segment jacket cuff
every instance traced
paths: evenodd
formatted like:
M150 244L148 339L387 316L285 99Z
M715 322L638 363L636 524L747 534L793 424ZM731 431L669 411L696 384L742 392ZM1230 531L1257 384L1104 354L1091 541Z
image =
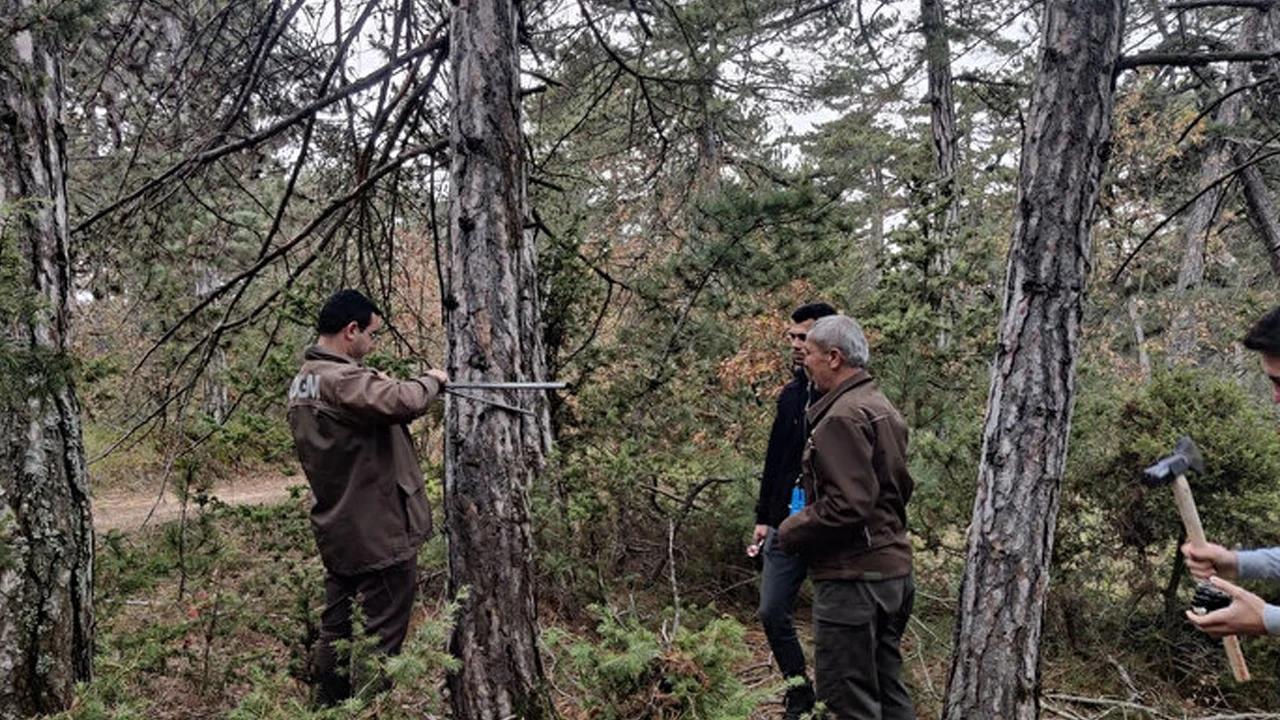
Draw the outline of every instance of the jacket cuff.
M777 532L777 541L783 550L788 553L795 555L800 555L802 551L801 545L798 541L796 529L799 523L797 519L801 514L791 515L778 525Z
M1237 555L1237 578L1242 579L1254 579L1264 577L1264 572L1267 565L1267 557L1262 553L1251 550L1238 550Z
M442 383L437 379L428 375L425 375L413 378L413 382L420 384L433 397L439 395L442 389Z
M1268 604L1264 607L1263 619L1266 631L1268 635L1280 635L1280 606Z

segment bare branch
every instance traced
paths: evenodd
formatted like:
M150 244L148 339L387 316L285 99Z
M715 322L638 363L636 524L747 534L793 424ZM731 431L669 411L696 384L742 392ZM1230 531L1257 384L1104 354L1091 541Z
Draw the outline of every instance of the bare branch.
M237 98L232 104L221 125L217 137L225 137L234 125L244 117L244 111L254 90L258 87L266 61L271 51L287 29L291 20L305 4L305 0L295 0L277 23L276 15L281 7L278 0L272 4L268 21L262 25L259 41L255 49L245 78L241 81Z
M586 7L585 2L579 0L579 7L593 36L600 46L619 68L636 79L640 90L646 104L652 127L665 144L667 140L658 117L658 112L655 104L648 92L646 81L650 80L660 82L664 79L645 75L630 66L609 44L594 22Z
M1140 240L1137 246L1131 251L1112 276L1111 283L1117 282L1129 264L1149 241L1162 229L1184 211L1190 207L1202 196L1214 190L1220 185L1231 180L1244 169L1256 165L1262 161L1280 155L1280 149L1255 156L1249 160L1227 171L1197 192L1160 222Z
M798 25L806 19L814 15L836 7L848 1L846 0L827 0L807 7L801 7L794 10L791 15L763 25L761 29L769 31L790 29Z
M1253 8L1258 10L1267 11L1277 6L1276 0L1186 0L1182 2L1175 2L1168 5L1169 10L1184 10L1211 7L1234 7Z
M652 39L653 33L644 17L644 14L638 6L636 0L629 0L629 3L632 10L642 31L647 39Z
M1171 717L1155 708L1128 701L1108 698L1096 698L1071 695L1060 693L1045 693L1045 698L1059 702L1124 709L1139 711L1155 718L1164 718Z
M162 346L170 340L179 329L219 298L242 283L253 278L262 270L285 255L313 233L337 212L366 193L376 181L410 160L423 155L440 153L447 149L447 142L435 146L416 149L405 153L386 165L377 169L367 178L348 193L332 202L292 239L268 254L263 256L253 265L211 292L180 318L161 336L134 366L134 373Z
M1224 51L1222 52L1193 53L1158 52L1142 53L1121 58L1117 64L1117 71L1144 66L1168 66L1199 67L1218 62L1253 62L1266 61L1280 58L1280 51Z
M296 159L280 198L269 230L259 250L258 257L262 257L268 252L270 245L280 230L288 207L294 195L297 182L300 177L310 151L311 141L317 121L317 114L312 114L305 123ZM320 92L326 92L334 78L342 68L350 45L358 35L371 13L374 3L369 3L362 14L358 16L351 30L343 39L320 84Z
M1175 143L1180 144L1198 124L1203 119L1213 112L1222 103L1237 94L1258 88L1274 81L1271 77L1260 81L1234 88L1224 93L1203 109L1189 122Z
M98 221L144 196L176 177L190 172L196 168L238 151L256 146L310 117L318 111L343 99L375 85L407 64L428 53L442 53L447 47L447 37L442 37L423 43L409 52L352 84L344 87L316 101L266 129L237 141L204 151L184 159L128 195L99 210L71 230L72 235L81 233Z

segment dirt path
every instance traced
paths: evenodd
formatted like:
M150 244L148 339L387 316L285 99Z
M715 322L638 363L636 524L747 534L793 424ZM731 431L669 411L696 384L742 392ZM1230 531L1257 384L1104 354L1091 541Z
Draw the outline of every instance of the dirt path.
M145 523L153 525L178 519L183 511L181 505L168 489L162 494L157 487L149 491L133 492L105 492L94 495L92 507L95 529L102 534L113 529L128 532L139 530ZM276 504L289 499L289 487L306 483L301 475L288 476L281 473L266 473L239 477L219 482L212 492L218 499L230 505L263 504Z

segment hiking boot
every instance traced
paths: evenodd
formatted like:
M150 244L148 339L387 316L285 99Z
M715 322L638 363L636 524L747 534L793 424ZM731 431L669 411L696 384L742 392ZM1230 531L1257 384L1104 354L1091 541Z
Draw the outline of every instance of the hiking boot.
M801 720L802 716L811 711L815 704L815 695L811 683L807 679L801 684L788 688L784 696L784 720Z

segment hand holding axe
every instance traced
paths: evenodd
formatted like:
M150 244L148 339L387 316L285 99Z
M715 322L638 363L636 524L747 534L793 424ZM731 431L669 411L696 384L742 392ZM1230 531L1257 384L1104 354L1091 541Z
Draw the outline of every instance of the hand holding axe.
M1185 476L1188 471L1203 473L1204 469L1202 456L1193 441L1185 436L1178 440L1173 453L1161 459L1143 471L1143 483L1150 488L1172 484L1176 504L1186 532L1188 541L1195 547L1206 546L1207 542L1190 488ZM1223 637L1224 646L1233 675L1237 682L1249 681L1249 673L1236 635Z

